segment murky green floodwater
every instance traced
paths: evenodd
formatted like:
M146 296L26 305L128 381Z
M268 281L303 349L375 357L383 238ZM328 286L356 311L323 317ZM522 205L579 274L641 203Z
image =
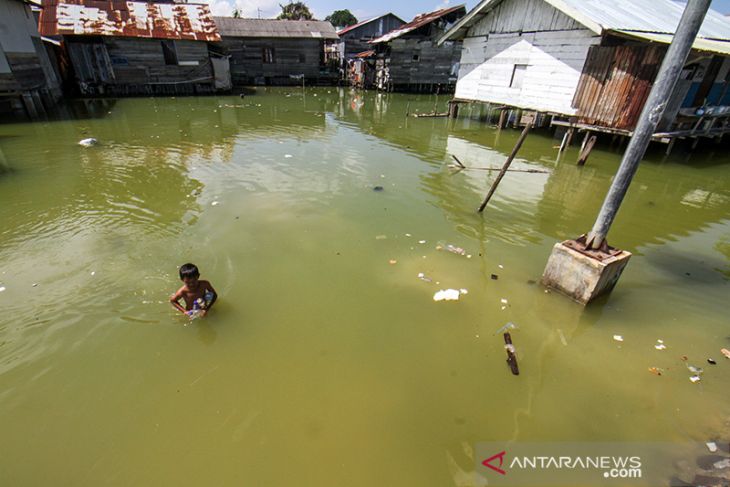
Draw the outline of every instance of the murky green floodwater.
M718 351L730 345L727 310L730 285L730 157L719 145L689 157L680 152L665 161L658 152L643 163L609 240L636 254L612 296L586 309L536 285L554 242L588 231L620 158L606 147L595 151L585 168L576 168L577 147L556 163L556 141L546 134L531 134L514 166L548 169L550 174L508 174L484 217L474 211L493 176L475 170L452 175L446 167L453 153L468 165L500 165L516 140L518 131L497 132L473 116L457 120L404 118L405 110L432 111L436 98L319 89L306 91L274 90L245 98L124 99L78 106L74 119L45 123L0 125L0 164L11 169L0 176L0 322L0 484L18 486L178 485L457 486L474 466L468 445L491 440L570 440L702 441L728 432L730 364ZM177 286L176 265L195 261L222 296L210 318L187 324L165 301ZM510 375L498 328L510 320L520 326L513 334L523 374ZM452 287L470 291L458 303L433 302L434 291ZM681 356L706 369L702 382L693 385ZM439 241L465 247L472 259L435 250ZM82 149L77 141L96 136L101 145ZM652 365L666 370L660 378L647 371ZM668 350L654 350L656 339L663 339ZM434 280L432 284L416 278L421 271Z

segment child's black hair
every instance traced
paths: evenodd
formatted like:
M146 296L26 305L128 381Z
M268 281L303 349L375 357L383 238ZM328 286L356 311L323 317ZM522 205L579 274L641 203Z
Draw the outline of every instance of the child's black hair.
M180 279L182 280L187 277L190 278L199 278L200 274L197 266L191 263L186 263L180 267L179 272Z

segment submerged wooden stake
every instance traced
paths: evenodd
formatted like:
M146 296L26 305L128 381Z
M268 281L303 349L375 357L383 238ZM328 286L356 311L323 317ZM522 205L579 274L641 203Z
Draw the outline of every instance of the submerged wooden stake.
M532 121L526 125L519 138L516 144L496 178L484 200L478 209L478 212L482 213L484 209L493 195L516 155L527 136L532 126Z
M505 348L507 355L507 363L512 371L513 375L519 375L519 369L516 356L514 352L515 350L512 342L510 333L506 332L504 334Z
M451 156L456 162L461 169L466 168L456 156L452 154Z
M577 162L578 165L583 166L587 160L597 140L597 136L593 135L588 140L585 145L585 146L581 152L579 158Z

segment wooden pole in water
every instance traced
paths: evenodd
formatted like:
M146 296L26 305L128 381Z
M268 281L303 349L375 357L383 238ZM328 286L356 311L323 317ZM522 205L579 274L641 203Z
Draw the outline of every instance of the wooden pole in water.
M513 375L519 375L519 369L516 356L514 352L515 350L512 342L510 333L504 332L505 349L507 354L507 363L512 371Z
M506 109L504 108L502 108L500 112L500 115L498 125L498 129L500 129L504 128L505 121Z
M588 158L597 140L597 136L593 135L587 141L585 146L581 152L577 161L577 165L582 166L584 165Z
M516 143L516 144L503 166L496 178L493 184L481 205L479 206L478 211L480 214L484 209L493 195L513 160L517 154L528 134L532 126L534 120L528 122L525 127Z

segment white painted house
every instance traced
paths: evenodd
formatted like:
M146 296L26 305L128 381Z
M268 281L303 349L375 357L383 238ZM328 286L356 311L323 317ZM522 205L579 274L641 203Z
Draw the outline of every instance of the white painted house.
M666 46L671 40L683 10L683 5L669 0L483 0L440 38L439 42L463 40L460 69L455 94L455 101L476 101L569 116L579 115L592 92L585 90L598 90L593 98L605 99L608 94L605 90L618 90L611 83L619 71L612 71L629 53L637 59L633 65L620 68L636 85L631 85L615 98L618 103L635 94L643 107L645 88L652 83ZM691 71L689 86L681 85L685 92L677 94L675 115L687 100L693 80L699 86L713 59L717 65L708 89L718 91L717 104L730 104L730 96L714 83L727 86L730 67L730 22L718 12L709 11L694 47L690 61L700 64L703 69ZM634 108L615 106L615 125L631 126ZM588 67L601 69L600 62L606 63L605 76L596 88L590 86L591 77L596 78L595 71L587 72ZM646 76L647 59L656 65ZM606 59L600 59L600 49L611 52Z

